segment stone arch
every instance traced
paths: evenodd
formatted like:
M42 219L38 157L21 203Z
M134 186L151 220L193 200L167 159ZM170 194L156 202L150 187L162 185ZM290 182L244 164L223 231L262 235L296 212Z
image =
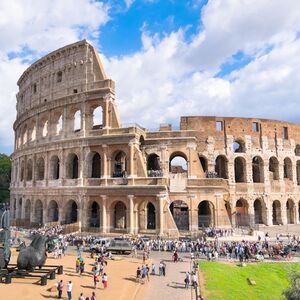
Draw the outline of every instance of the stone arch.
M72 128L73 126L73 131L75 132L79 132L81 129L81 112L79 109L75 111L73 115L73 124Z
M42 201L38 199L39 200L36 200L35 204L35 208L34 212L35 216L35 222L39 225L37 226L42 226L43 224L43 205Z
M127 208L123 201L117 201L113 207L113 228L116 229L126 229L127 227Z
M33 119L30 123L30 126L28 132L28 140L30 141L34 141L36 138L36 123Z
M145 146L145 140L143 135L141 135L139 139L139 147L140 151L143 151Z
M236 217L236 226L240 227L241 226L249 226L250 224L250 218L248 212L249 205L248 204L246 200L242 198L241 198L237 200L235 205Z
M94 201L90 203L89 214L89 226L95 228L99 228L100 226L100 206L98 202L96 201Z
M41 129L42 137L46 137L48 134L48 119L44 118L42 119L41 120Z
M254 183L263 183L264 181L263 161L261 157L257 156L254 156L252 160L252 178Z
M52 155L50 159L50 179L52 180L56 180L60 178L60 161L58 156L56 155Z
M181 152L175 152L170 155L169 164L169 172L174 174L181 173L187 173L188 167L188 163L187 158L185 154Z
M88 177L91 178L100 178L101 176L101 157L99 153L94 151L93 151L89 153L87 161L88 167Z
M156 212L155 207L152 202L148 202L147 207L147 229L156 229Z
M242 182L247 182L246 171L246 160L242 157L236 157L234 160L234 166L235 178L235 182L239 183Z
M264 204L262 200L258 198L258 199L255 200L253 204L254 208L254 220L255 224L264 224L265 212L265 208Z
M296 171L297 181L297 185L300 185L300 160L298 160L296 164Z
M17 213L17 219L21 219L22 215L22 211L23 199L21 198L19 198L18 206Z
M227 158L223 155L219 155L216 159L215 164L215 172L216 172L218 177L221 178L228 179L228 162Z
M160 157L157 154L153 153L149 155L148 154L147 161L147 171L148 177L160 177L163 175L162 173L160 161Z
M48 222L57 222L59 219L59 208L57 202L55 200L51 200L49 203L48 208Z
M39 180L44 180L45 176L45 162L43 157L39 157L37 160L36 167L36 179Z
M291 159L288 157L287 156L284 160L284 178L286 178L290 180L293 180L293 176L292 163Z
M235 153L244 153L245 151L245 143L242 139L238 139L234 141L232 146L234 154Z
M53 122L55 122L54 133L56 136L61 134L63 129L63 115L61 114L59 114L55 121Z
M298 220L300 223L300 200L298 203Z
M300 156L300 146L298 143L295 148L295 154L296 156Z
M65 208L65 224L70 224L78 222L78 206L75 200L69 200L66 205Z
M32 159L28 159L26 165L26 179L27 181L31 181L33 178L33 164Z
M28 141L28 131L26 123L25 125L22 132L22 144L26 144Z
M286 212L287 220L287 224L295 224L295 204L293 200L292 199L288 199L286 203Z
M31 203L30 199L27 199L25 203L25 214L24 219L28 222L30 222L31 216Z
M17 216L16 217L17 213L16 209L17 207L17 200L18 199L14 198L12 204L11 211L11 215L12 219L15 219Z
M66 178L71 179L78 179L79 177L79 161L78 156L74 153L70 153L67 158L66 167Z
M205 200L202 200L198 205L198 226L199 228L208 227L213 227L215 223L214 217L215 215L215 211L213 203L209 201Z
M24 159L21 163L21 168L20 177L20 181L23 181L25 178L25 163Z
M279 200L274 200L272 204L272 223L273 225L277 225L282 224L281 208L281 204Z
M102 129L103 125L103 110L102 106L98 106L93 109L93 124L92 129Z
M113 156L112 162L113 164L112 168L113 172L113 177L123 177L126 175L127 169L127 156L125 152L123 151L117 151Z
M269 171L272 179L275 180L279 180L279 163L277 158L273 156L269 160Z
M174 200L170 205L170 211L173 217L175 223L178 229L179 230L189 231L189 208L186 202L185 202L181 200Z
M199 158L200 164L204 173L208 171L208 161L206 157L202 155L199 155Z

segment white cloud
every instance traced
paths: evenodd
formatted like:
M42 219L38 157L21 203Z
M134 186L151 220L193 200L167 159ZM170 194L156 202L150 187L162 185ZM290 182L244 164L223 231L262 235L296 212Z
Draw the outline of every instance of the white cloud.
M124 0L125 4L127 9L131 7L131 6L134 2L136 0Z
M16 83L19 77L28 65L19 59L8 60L8 55L13 53L32 60L32 54L36 58L41 56L46 53L83 38L87 38L95 42L99 34L99 27L107 22L109 18L108 13L108 7L99 1L91 0L66 0L62 1L58 0L47 1L31 0L24 1L20 0L2 0L0 6L0 51L0 146L13 145L14 140L13 136L12 125L16 114L15 110L16 100L15 95L17 91Z

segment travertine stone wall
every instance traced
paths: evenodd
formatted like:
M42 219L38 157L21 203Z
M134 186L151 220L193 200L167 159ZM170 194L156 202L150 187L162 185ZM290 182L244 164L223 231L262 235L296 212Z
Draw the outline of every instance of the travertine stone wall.
M179 231L194 233L207 226L226 227L236 226L275 225L300 222L299 197L300 171L300 125L279 121L259 119L211 117L181 117L180 130L175 131L168 125L153 133L137 125L122 127L116 104L114 82L107 78L96 50L85 40L61 48L43 57L27 69L18 80L19 90L17 97L17 117L14 124L15 138L15 150L12 156L11 215L17 224L30 224L36 226L47 223L77 224L82 230L108 232L149 233L164 235L178 235Z

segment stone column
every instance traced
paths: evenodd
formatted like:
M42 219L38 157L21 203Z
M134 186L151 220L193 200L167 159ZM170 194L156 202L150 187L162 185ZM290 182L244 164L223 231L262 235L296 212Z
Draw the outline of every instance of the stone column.
M66 105L63 109L63 130L62 135L65 139L67 137L69 129L68 114L67 116L68 111L67 113L67 109Z
M159 234L161 237L164 233L164 209L165 195L157 195L157 197L159 204Z
M106 129L110 128L109 111L109 107L111 103L110 96L107 94L105 98L103 100L104 104L103 117L103 128Z
M128 144L130 148L129 151L129 177L135 177L134 170L135 172L134 163L134 141L132 141Z
M88 123L88 118L86 112L86 103L84 102L82 102L81 109L81 125L80 123L81 129L81 133L82 131L84 138L87 135L86 132L89 127L87 123Z
M106 179L105 180L105 186L107 183L107 178L109 177L108 174L108 170L107 153L107 148L108 148L106 144L104 144L102 145L103 151L103 156L102 169L103 167L102 174L102 178Z
M107 228L108 230L107 225L107 196L105 195L101 195L102 201L102 205L101 214L102 212L101 221L101 232L103 233L107 233Z
M219 216L222 215L221 212L221 203L219 202L223 201L223 193L215 193L216 204L215 221L215 226L218 227L220 226L218 225L223 225L221 221L220 219L219 221Z
M42 201L43 205L43 209L44 208L42 213L43 215L43 224L46 224L48 221L48 212L47 205L47 201L44 201L44 204Z
M198 208L193 206L196 199L196 195L189 195L189 230L192 231L198 231Z
M283 205L281 201L281 214L282 224L285 225L287 224L287 212L286 205L286 201L284 201Z
M134 203L133 198L134 200L134 195L128 195L127 198L128 196L129 206L129 217L128 215L129 219L129 227L128 225L129 232L130 234L134 234Z
M255 223L254 208L254 201L252 200L251 199L248 203L249 207L248 208L248 212L250 220L250 224L248 225L253 226Z

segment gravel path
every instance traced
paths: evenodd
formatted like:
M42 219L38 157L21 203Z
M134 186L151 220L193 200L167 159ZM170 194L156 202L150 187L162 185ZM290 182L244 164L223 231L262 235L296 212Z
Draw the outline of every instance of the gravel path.
M189 256L181 255L183 262L173 263L175 262L171 261L172 255L170 252L151 252L151 258L155 264L156 268L156 272L158 273L158 266L160 261L163 260L166 262L166 276L164 277L156 275L157 276L151 276L150 282L146 284L145 289L143 289L143 293L142 300L156 300L160 299L165 300L196 300L195 291L191 289L184 289L184 282L185 272L191 270L191 264ZM140 297L135 299L141 299Z

